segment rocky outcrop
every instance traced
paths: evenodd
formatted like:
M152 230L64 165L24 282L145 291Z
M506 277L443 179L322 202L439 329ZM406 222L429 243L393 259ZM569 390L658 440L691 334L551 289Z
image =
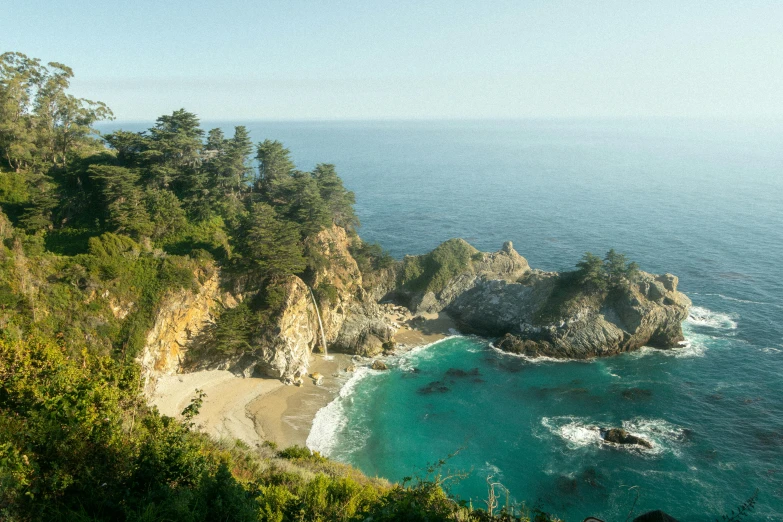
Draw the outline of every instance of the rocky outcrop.
M233 356L217 355L200 363L198 367L228 369L241 376L260 375L280 379L288 383L300 382L307 373L312 352L317 349L323 350L319 321L313 299L317 301L328 349L369 356L380 353L387 346L396 330L396 325L388 319L383 306L369 299L362 285L362 275L348 249L349 239L344 229L334 226L324 230L309 240L307 247L322 256L321 266L312 276L312 289L299 277L291 275L277 288L285 297L269 323L250 340L251 348Z
M180 371L188 346L214 318L213 314L217 306L233 306L235 302L230 294L221 291L219 284L219 272L211 269L211 274L200 274L204 280L196 290L180 290L166 295L159 306L154 325L147 335L146 344L138 360L141 366L145 392L151 393L159 376L176 373Z
M605 429L601 428L599 431L602 439L606 442L623 445L635 445L650 449L652 448L652 444L647 440L629 433L625 430L620 428L613 428Z
M461 240L451 240L425 256L403 261L402 278L408 273L414 276L402 281L397 295L414 311L445 311L455 320L462 331L500 338L496 346L503 350L523 355L581 359L615 354L648 346L663 348L677 347L683 339L681 324L687 317L691 301L677 290L678 279L670 274L658 276L641 272L632 279L613 283L608 291L593 291L570 273L562 274L531 269L525 259L516 252L509 241L497 253L480 253Z
M262 375L281 379L287 382L292 382L307 375L310 355L318 342L320 336L318 320L307 285L297 276L289 276L283 286L285 300L272 328L266 329L253 342L254 350L245 353L232 367L232 371L248 377L257 372Z
M367 301L353 304L349 309L338 336L333 346L336 350L368 357L380 354L391 341L398 327L387 318L385 307L371 301Z
M316 295L320 297L319 302L327 342L332 343L338 336L345 320L349 313L349 309L362 297L362 275L355 260L350 253L349 248L350 242L345 229L334 225L323 230L309 240L308 248L316 251L323 256L324 261L321 268L315 273L312 284Z
M529 262L515 251L511 242L506 242L500 251L493 253L480 252L462 239L453 239L442 244L431 253L420 256L409 256L403 262L403 279L406 271L420 271L422 275L402 281L397 290L397 300L403 302L415 313L432 313L439 312L483 281L515 282L530 271Z
M600 297L588 296L573 299L578 303L570 311L567 317L554 320L543 320L535 314L546 306L552 295L546 297L531 314L522 314L514 318L520 322L506 325L505 334L497 344L499 349L523 355L582 359L591 357L612 355L648 346L664 349L678 347L684 339L681 324L687 317L691 302L685 295L677 291L677 278L669 274L657 276L641 272L636 281ZM539 298L546 293L541 291Z

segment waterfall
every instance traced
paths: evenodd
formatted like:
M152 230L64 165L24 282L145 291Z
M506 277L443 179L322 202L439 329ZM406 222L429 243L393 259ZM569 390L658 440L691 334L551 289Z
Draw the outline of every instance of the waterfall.
M324 351L324 359L330 359L329 355L328 357L327 345L323 325L319 309L313 293L312 288L308 287L312 301L314 305L320 329L323 349Z

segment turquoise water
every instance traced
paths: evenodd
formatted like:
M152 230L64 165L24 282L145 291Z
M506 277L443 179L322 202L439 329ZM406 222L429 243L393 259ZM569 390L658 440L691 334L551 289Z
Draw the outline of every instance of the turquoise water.
M505 122L247 122L254 139L274 138L287 144L300 168L309 169L317 162L334 162L349 188L356 191L362 238L379 242L396 256L426 252L450 237L464 237L483 250L497 250L506 239L537 268L556 270L571 268L584 251L622 250L649 272L675 272L697 308L686 326L690 346L670 354L650 350L588 363L533 362L494 351L485 339L456 337L395 361L392 371L380 375L363 370L349 382L338 400L318 414L311 439L314 446L369 473L395 479L417 474L427 464L463 448L447 465L471 473L451 490L464 498L486 498L485 477L492 473L517 498L577 521L591 514L609 520L625 520L638 492L636 512L660 507L683 520L712 520L736 507L759 488L759 499L753 520L780 520L783 508L783 126L779 122L616 121L513 121ZM589 427L595 425L624 426L653 440L653 451L640 452L602 447ZM446 374L451 368L469 373L464 377ZM234 124L206 122L205 127Z

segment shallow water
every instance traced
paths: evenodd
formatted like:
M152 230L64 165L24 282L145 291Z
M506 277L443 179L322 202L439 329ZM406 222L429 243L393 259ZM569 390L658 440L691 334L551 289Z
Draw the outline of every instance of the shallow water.
M775 122L611 121L521 121L513 122L358 122L246 123L255 139L276 138L287 144L300 168L311 169L317 161L335 163L347 186L356 192L362 238L379 242L396 256L426 252L450 237L464 237L482 250L497 250L506 239L535 267L551 270L569 269L587 249L600 254L611 248L624 252L650 272L674 272L695 306L687 326L688 347L671 352L649 350L592 362L533 362L492 350L487 340L460 336L404 357L388 374L362 370L332 405L319 412L310 440L313 446L371 473L397 480L420 472L427 464L463 448L446 466L471 472L451 490L464 498L486 498L485 475L493 474L518 498L577 521L591 514L609 520L624 520L638 492L637 512L660 507L683 520L712 520L736 507L759 488L759 499L753 519L778 520L783 512L783 172L783 123ZM601 445L592 426L620 426L653 440L653 450L640 452ZM450 368L469 372L476 367L480 375L445 375ZM231 127L227 122L203 125Z

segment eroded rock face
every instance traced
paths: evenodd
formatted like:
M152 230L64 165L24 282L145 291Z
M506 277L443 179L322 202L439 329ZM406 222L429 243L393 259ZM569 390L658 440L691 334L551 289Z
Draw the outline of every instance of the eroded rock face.
M330 344L337 339L350 307L359 300L362 294L362 275L356 262L349 251L349 239L343 228L334 225L323 230L310 240L311 246L323 255L327 262L315 275L313 285L317 294L319 287L331 287L333 300L319 304L327 340Z
M353 303L350 307L334 345L335 349L343 352L370 357L383 353L385 346L389 345L397 329L395 325L388 320L383 306L370 302Z
M244 354L229 369L248 378L256 373L269 377L278 378L286 382L292 382L307 375L310 355L318 342L320 335L318 321L309 288L299 277L289 276L283 285L285 300L273 327L266 330L251 342L255 349Z
M185 290L176 291L164 297L158 311L154 325L147 335L146 344L138 360L141 366L145 392L149 393L153 391L157 377L180 371L188 345L214 317L213 312L219 304L233 304L233 298L228 294L222 292L219 286L219 273L215 269L210 276L199 286L197 291Z
M499 252L490 254L474 251L467 266L444 283L441 291L409 295L409 307L415 311L445 311L455 320L462 331L501 338L497 345L500 349L524 355L579 359L612 355L646 346L665 348L677 347L683 339L681 324L687 317L691 301L677 290L678 278L670 274L655 275L642 272L630 283L617 286L609 293L593 293L573 281L565 293L563 286L566 277L557 273L532 270L525 259L517 253L509 241ZM568 294L567 312L552 304L565 299L562 294Z
M380 353L396 331L395 325L387 318L383 307L369 298L362 286L362 275L349 251L349 239L344 229L334 226L322 231L310 240L310 245L324 256L324 265L313 276L314 296L321 296L318 303L328 350L371 356ZM249 377L255 374L279 379L289 383L297 382L308 373L310 355L315 349L323 350L319 323L310 289L298 276L290 276L283 285L285 300L271 327L267 328L252 340L252 349L237 357L225 358L209 367L227 368L237 374Z
M505 331L497 346L502 350L534 357L539 356L580 359L612 355L648 346L664 349L678 347L683 340L682 323L687 317L691 302L685 295L677 291L677 278L669 274L658 276L642 273L637 282L624 289L619 290L597 303L591 302L574 311L568 318L555 322L537 322L535 313L548 297L545 291L527 294L536 297L526 303L525 312L512 317L519 323L506 322L502 326ZM471 318L469 313L460 316L460 321ZM485 306L484 313L492 314Z
M497 281L509 283L515 282L529 272L530 268L527 260L515 251L511 242L506 242L498 252L491 253L479 252L462 240L458 240L475 252L470 261L463 271L449 280L439 292L414 292L407 296L409 302L408 307L415 313L436 313L448 307L456 300L485 281ZM402 288L398 292L406 293Z

